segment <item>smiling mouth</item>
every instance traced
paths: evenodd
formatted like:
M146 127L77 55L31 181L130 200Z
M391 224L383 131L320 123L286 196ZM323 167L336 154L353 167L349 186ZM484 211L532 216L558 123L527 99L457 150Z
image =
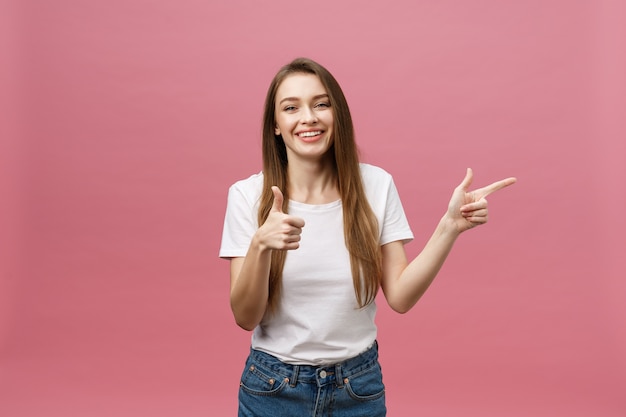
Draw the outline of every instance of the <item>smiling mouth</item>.
M303 132L296 134L300 137L304 137L304 138L317 136L322 134L322 131L309 131L307 132Z

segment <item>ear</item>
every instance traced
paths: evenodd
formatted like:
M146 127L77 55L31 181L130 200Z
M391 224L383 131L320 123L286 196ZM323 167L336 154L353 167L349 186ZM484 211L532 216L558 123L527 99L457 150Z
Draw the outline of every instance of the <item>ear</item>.
M279 125L275 125L275 135L281 135L280 130L281 129L277 126Z

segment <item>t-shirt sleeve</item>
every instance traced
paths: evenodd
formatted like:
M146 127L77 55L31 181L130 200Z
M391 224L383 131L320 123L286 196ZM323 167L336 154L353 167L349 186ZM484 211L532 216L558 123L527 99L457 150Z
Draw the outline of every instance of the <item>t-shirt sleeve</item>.
M382 225L380 243L382 245L400 240L404 243L410 242L414 237L406 216L396 187L393 179L389 177L386 195L386 201L383 224Z
M229 188L225 218L219 257L223 258L242 257L246 255L252 238L258 227L257 222L257 205L255 201L250 201L243 190L235 184Z

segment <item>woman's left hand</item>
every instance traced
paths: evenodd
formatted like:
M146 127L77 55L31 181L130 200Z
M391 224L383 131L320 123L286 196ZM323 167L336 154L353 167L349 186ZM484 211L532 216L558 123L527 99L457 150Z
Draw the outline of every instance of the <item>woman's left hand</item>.
M466 176L460 185L455 188L448 206L448 210L446 216L453 222L459 233L461 233L476 226L486 223L488 219L488 204L485 196L510 185L516 182L516 178L512 177L496 182L482 188L472 191L468 191L474 177L471 168L468 168Z

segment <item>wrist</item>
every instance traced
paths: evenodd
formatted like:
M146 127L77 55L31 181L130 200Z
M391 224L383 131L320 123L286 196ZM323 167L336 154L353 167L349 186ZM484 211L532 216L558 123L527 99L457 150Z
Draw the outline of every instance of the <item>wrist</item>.
M259 229L253 236L250 247L250 249L255 251L259 253L271 252L271 250L268 245L264 242L264 240L261 235L261 230Z
M461 233L457 225L457 223L447 212L441 219L439 223L438 228L441 234L452 237L452 238L456 239Z

